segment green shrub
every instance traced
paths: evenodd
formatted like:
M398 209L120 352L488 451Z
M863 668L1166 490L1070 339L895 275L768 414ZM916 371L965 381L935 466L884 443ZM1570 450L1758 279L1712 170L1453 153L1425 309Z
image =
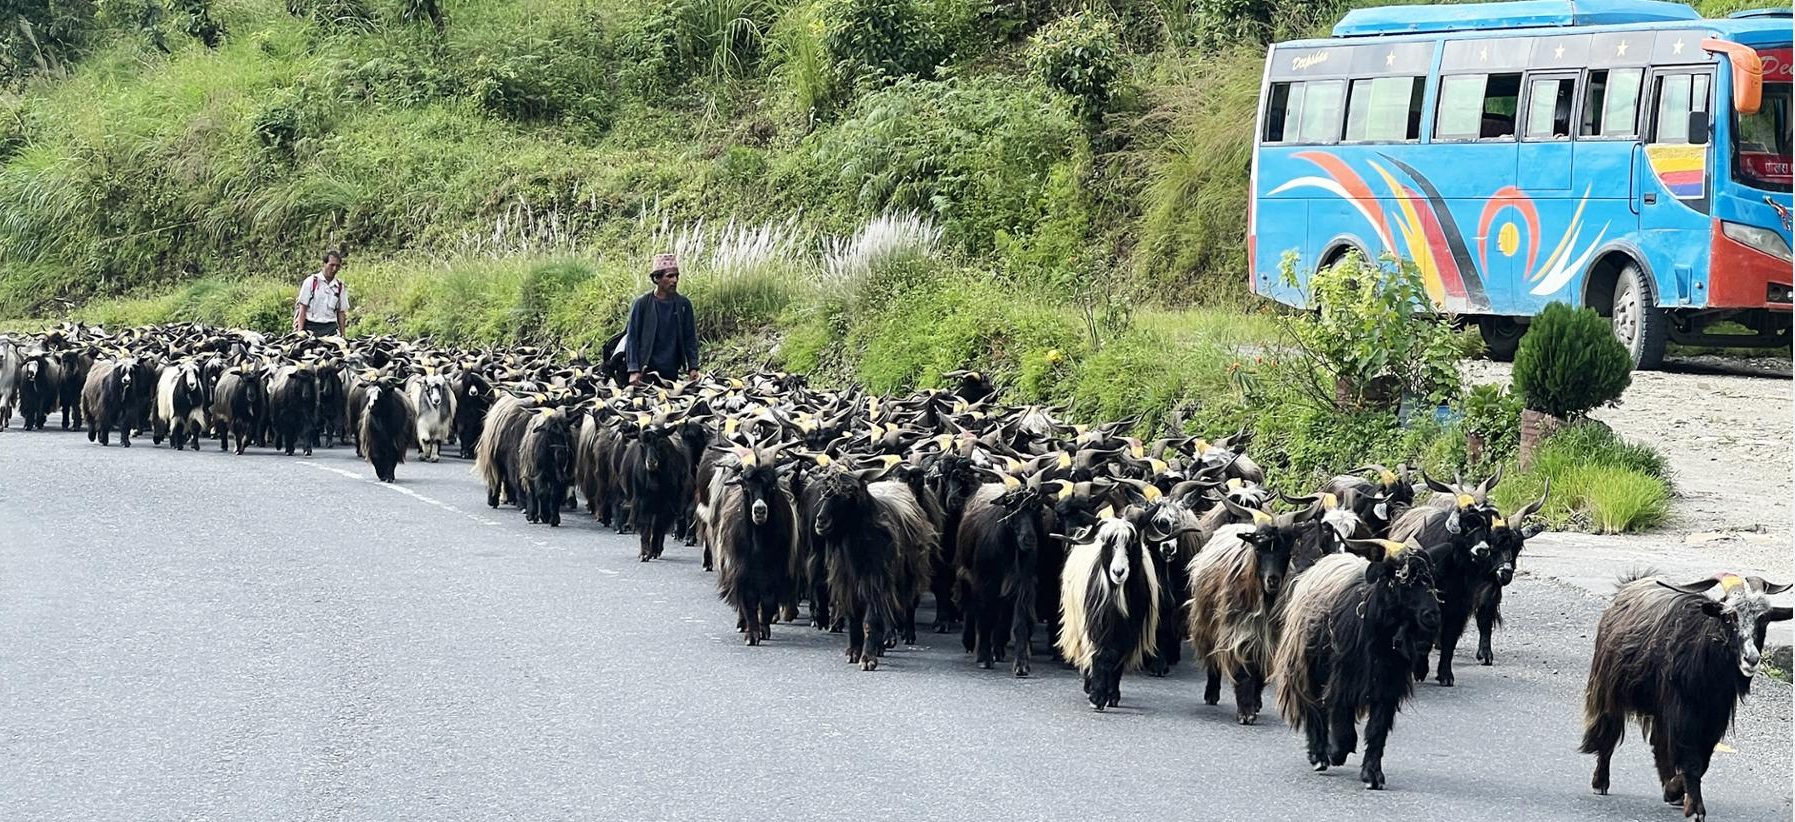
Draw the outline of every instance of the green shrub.
M1377 403L1381 393L1385 404L1407 394L1437 402L1459 394L1458 364L1463 355L1449 318L1420 311L1431 306L1421 275L1412 263L1387 258L1381 267L1351 252L1340 263L1315 273L1308 282L1307 302L1318 310L1313 314L1298 314L1286 324L1299 349L1330 377L1337 379L1360 405ZM1287 254L1281 270L1286 284L1300 286L1295 254Z
M824 0L818 19L822 29L822 43L831 65L833 85L839 89L881 85L900 78L933 78L937 64L945 55L945 41L915 0Z
M1492 464L1505 462L1514 456L1519 444L1520 415L1522 407L1519 397L1496 383L1475 386L1467 392L1461 404L1463 416L1461 426L1465 433L1480 436L1484 443L1483 461Z
M830 128L813 133L776 174L775 188L797 203L827 203L837 218L852 218L826 227L845 231L852 223L884 212L914 210L926 213L958 246L973 251L989 250L1000 231L1013 236L1028 235L1042 220L1055 165L1082 162L1083 132L1062 99L1032 84L998 77L936 82L905 80L860 100L847 118Z
M1588 513L1593 528L1599 533L1616 533L1644 531L1663 522L1669 515L1669 490L1663 481L1634 470L1604 466L1583 466L1570 473L1566 479L1566 484L1581 491L1583 507Z
M1616 339L1606 320L1590 308L1573 308L1559 301L1548 305L1531 323L1517 350L1512 374L1516 390L1522 394L1527 408L1565 419L1581 418L1591 410L1616 401L1630 384L1631 360L1626 348Z
M1115 26L1109 20L1091 12L1081 11L1056 21L1037 32L1031 40L1028 56L1031 70L1048 86L1072 96L1076 102L1076 111L1088 122L1095 124L1108 108L1115 90L1114 86L1123 70L1122 48Z

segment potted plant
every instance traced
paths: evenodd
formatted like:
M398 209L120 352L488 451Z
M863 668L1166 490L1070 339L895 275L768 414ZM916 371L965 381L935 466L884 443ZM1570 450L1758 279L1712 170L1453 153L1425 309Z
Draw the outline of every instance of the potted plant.
M1626 347L1615 338L1607 321L1590 308L1573 308L1557 301L1547 306L1532 323L1516 351L1512 383L1522 397L1520 463L1523 470L1530 466L1532 455L1542 441L1569 422L1585 417L1593 409L1614 403L1630 384L1631 359Z

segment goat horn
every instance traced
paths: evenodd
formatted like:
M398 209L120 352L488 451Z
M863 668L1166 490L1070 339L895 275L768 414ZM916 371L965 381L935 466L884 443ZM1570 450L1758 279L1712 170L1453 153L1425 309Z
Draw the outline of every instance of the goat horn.
M1696 582L1681 584L1673 584L1661 579L1653 579L1656 584L1675 591L1691 594L1701 594L1721 581L1719 576L1714 576Z

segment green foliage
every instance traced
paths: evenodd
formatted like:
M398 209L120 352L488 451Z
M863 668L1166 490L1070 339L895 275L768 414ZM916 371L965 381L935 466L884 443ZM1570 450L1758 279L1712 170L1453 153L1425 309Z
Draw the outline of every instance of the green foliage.
M4 24L0 24L0 79L8 86L18 86L27 78L37 74L60 75L86 48L96 29L96 4L90 0L21 0L7 4Z
M1461 423L1464 432L1481 437L1484 443L1483 461L1493 464L1505 462L1514 456L1519 444L1520 417L1522 405L1518 396L1497 383L1474 386L1464 397L1461 406L1463 416Z
M1529 409L1568 419L1580 418L1591 410L1617 401L1631 382L1631 360L1624 346L1615 338L1607 321L1590 308L1573 308L1561 302L1553 302L1536 317L1521 340L1514 359L1513 382Z
M1601 423L1587 421L1564 427L1541 445L1528 472L1511 471L1492 494L1503 511L1510 511L1542 495L1548 477L1552 488L1541 514L1545 521L1558 528L1580 528L1606 533L1642 531L1661 523L1668 515L1671 484L1665 457L1645 444L1626 442Z
M1074 98L1077 112L1085 121L1095 124L1109 107L1115 91L1114 87L1123 70L1122 48L1114 24L1097 14L1082 11L1058 20L1037 32L1031 41L1029 49L1030 68L1043 83Z
M1459 394L1458 364L1463 354L1449 318L1419 311L1430 304L1420 272L1409 262L1386 258L1381 267L1352 252L1339 263L1311 276L1306 301L1318 311L1296 315L1287 325L1298 347L1327 375L1342 382L1358 405L1377 401L1376 393L1385 392L1384 402L1410 395L1438 402ZM1294 253L1285 257L1281 271L1287 285L1300 285Z
M1145 91L1149 111L1141 120L1137 141L1141 145L1118 161L1142 170L1135 233L1139 240L1132 259L1135 271L1152 284L1154 292L1175 303L1191 303L1201 294L1239 294L1250 272L1246 252L1246 208L1253 141L1253 118L1239 114L1256 110L1265 51L1261 48L1240 46L1186 63L1169 63Z
M517 122L563 123L574 128L602 132L609 124L611 104L607 96L604 56L596 37L544 36L506 44L504 53L481 52L473 59L468 94L490 115Z
M378 24L376 13L366 0L286 0L286 8L291 15L309 20L322 31L330 33L351 33L372 31Z
M902 79L889 88L865 96L839 124L811 135L778 175L775 186L789 197L829 204L836 215L862 219L882 212L915 209L931 215L953 241L970 251L988 249L999 232L1021 235L1041 221L1052 169L1061 162L1077 162L1083 144L1081 129L1062 100L1029 83L999 78L930 82Z
M833 87L838 90L875 87L903 78L933 78L938 62L946 56L944 39L916 0L821 0L817 21L821 27L821 42L831 67Z

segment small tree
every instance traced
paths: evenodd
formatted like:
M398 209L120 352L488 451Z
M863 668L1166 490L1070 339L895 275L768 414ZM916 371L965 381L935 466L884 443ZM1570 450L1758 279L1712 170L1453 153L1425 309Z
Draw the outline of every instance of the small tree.
M1299 350L1335 381L1330 393L1339 407L1393 407L1405 394L1439 402L1458 395L1460 388L1458 366L1463 350L1449 316L1434 313L1420 274L1413 264L1386 256L1381 264L1371 263L1355 252L1315 274L1308 283L1309 301L1316 313L1299 315L1285 326ZM1281 266L1285 284L1298 286L1295 254L1286 256Z
M1581 418L1595 408L1614 403L1630 384L1631 361L1627 350L1613 334L1607 321L1590 308L1573 308L1559 301L1548 305L1530 325L1517 350L1514 361L1513 382L1528 409L1566 420Z
M1615 402L1630 384L1631 359L1627 350L1613 334L1607 322L1591 308L1576 308L1554 301L1535 318L1519 345L1514 359L1513 384L1522 397L1525 410L1521 417L1520 466L1526 470L1540 444L1567 421L1582 418L1595 408Z
M1123 69L1123 54L1118 32L1114 24L1097 14L1081 11L1063 18L1043 28L1035 34L1028 52L1031 70L1048 86L1072 96L1078 112L1088 125L1097 125L1110 105L1115 92L1115 85Z

